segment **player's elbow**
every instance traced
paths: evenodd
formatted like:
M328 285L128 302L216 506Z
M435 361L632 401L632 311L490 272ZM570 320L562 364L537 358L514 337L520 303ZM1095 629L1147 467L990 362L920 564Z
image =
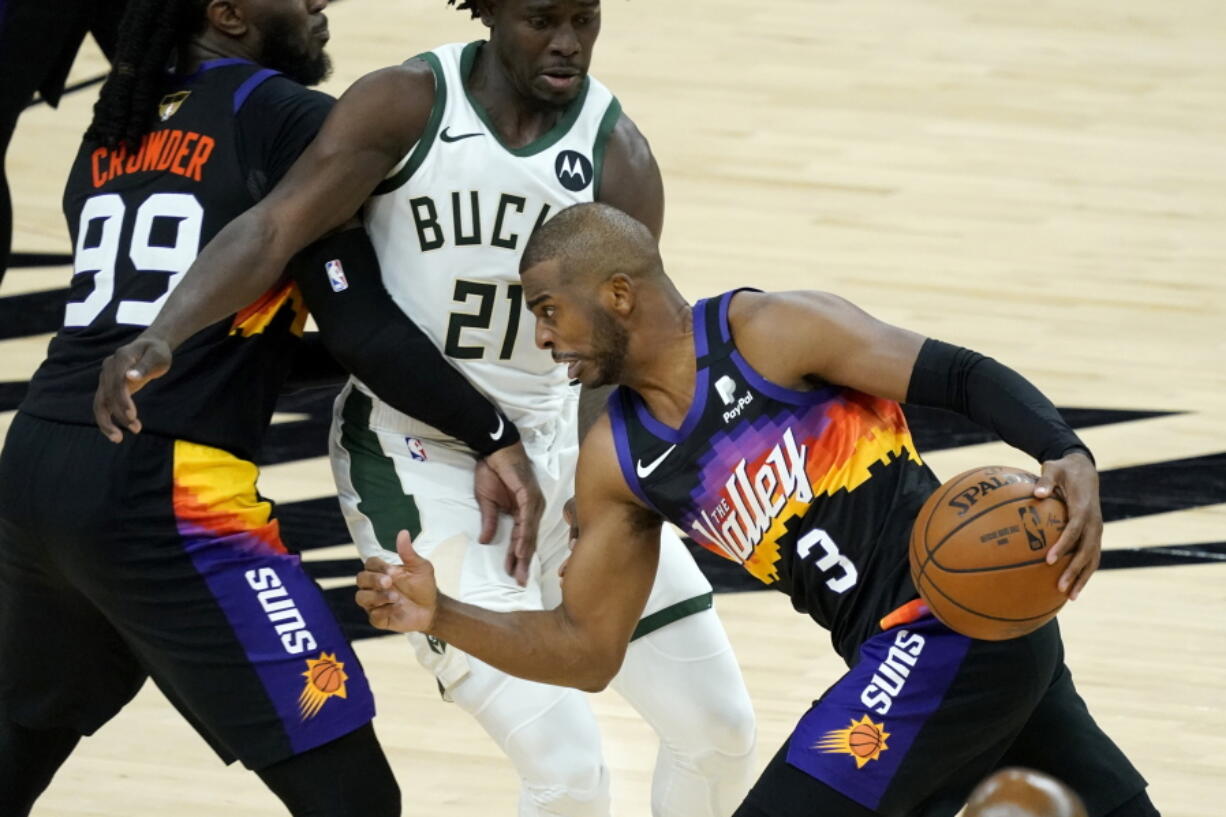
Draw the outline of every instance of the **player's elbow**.
M585 657L582 663L581 682L575 686L586 692L600 692L607 688L610 683L620 670L625 656L626 646L591 650Z

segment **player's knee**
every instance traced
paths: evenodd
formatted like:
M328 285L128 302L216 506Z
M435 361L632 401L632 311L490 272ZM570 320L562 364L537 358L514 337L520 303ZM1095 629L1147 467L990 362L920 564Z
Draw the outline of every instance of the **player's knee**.
M519 731L508 741L507 753L526 782L548 788L554 787L581 792L595 790L608 775L598 741L575 740L561 734L548 735L542 730L528 728Z
M558 730L556 721L549 718L541 718L517 730L507 739L505 749L523 780L521 805L526 815L573 817L606 817L609 811L609 773L602 756L598 733L580 728Z
M708 748L727 756L741 756L752 751L756 741L756 716L748 698L730 697L713 711L704 713L703 720Z
M521 807L520 812L522 817L609 817L611 806L608 769L601 764L595 770L596 776L594 780L583 775L589 785L580 786L585 780L580 778L544 785L525 782L521 796Z

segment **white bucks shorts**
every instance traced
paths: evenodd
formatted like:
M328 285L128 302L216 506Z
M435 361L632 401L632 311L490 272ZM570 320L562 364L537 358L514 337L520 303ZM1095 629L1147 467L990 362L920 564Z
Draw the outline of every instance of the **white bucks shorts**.
M336 401L330 439L331 462L345 521L363 559L374 556L396 563L395 535L404 528L412 535L416 551L433 562L439 587L451 596L496 611L551 609L562 601L558 570L569 554L569 529L563 517L563 505L571 497L578 450L574 402L547 428L519 429L546 501L528 584L521 588L506 571L505 562L512 524L509 517L503 515L491 544L479 544L480 513L473 495L475 455L466 445L382 404L351 380ZM712 588L671 526L664 526L657 575L635 638L711 606ZM445 693L469 673L465 655L431 637L414 634L409 637L422 664L435 675Z

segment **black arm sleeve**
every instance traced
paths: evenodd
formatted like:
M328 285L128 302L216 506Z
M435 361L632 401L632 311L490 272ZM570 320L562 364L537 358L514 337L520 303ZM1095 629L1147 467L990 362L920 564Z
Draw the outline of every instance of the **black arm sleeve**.
M435 345L392 300L382 283L377 256L363 228L335 232L300 252L289 266L319 327L324 343L336 360L393 408L431 425L467 444L482 457L519 441L518 430L494 404L449 363Z
M282 393L292 393L304 390L326 387L338 387L344 384L349 374L331 354L321 338L319 332L305 332L297 346L291 368L281 389Z
M996 432L1004 441L1029 454L1040 462L1059 458L1072 449L1080 449L1093 459L1092 455L1047 397L1017 372L976 352L932 339L926 339L919 353L908 386L907 402L955 411Z

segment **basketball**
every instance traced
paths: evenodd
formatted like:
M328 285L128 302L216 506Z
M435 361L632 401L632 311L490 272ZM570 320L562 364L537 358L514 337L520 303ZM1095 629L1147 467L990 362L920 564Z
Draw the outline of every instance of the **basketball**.
M341 687L343 680L341 669L335 664L330 662L322 662L312 667L310 679L313 686L322 693L336 693Z
M1068 598L1056 585L1071 556L1066 555L1050 566L1045 559L1048 548L1057 541L1067 522L1067 509L1058 498L1035 499L1033 492L1037 477L1025 471L1005 466L987 466L964 472L944 483L923 505L913 527L908 551L913 582L934 615L950 628L971 638L1001 641L1031 633L1056 615Z

